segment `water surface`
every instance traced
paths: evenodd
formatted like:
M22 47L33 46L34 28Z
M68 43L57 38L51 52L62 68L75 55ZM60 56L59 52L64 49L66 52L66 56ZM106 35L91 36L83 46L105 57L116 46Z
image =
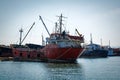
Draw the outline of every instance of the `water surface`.
M79 58L77 62L78 63L73 64L65 63L51 63L33 62L22 62L6 61L0 62L0 80L120 80L120 57L110 57L106 58Z

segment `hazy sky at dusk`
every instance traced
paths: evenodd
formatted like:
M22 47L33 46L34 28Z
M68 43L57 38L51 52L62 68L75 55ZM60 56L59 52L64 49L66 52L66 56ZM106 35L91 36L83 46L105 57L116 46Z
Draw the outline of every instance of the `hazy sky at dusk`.
M53 30L55 24L54 23L58 20L56 16L61 14L61 13L66 17L67 17L64 22L65 26L66 24L66 28L70 33L71 34L75 34L75 29L76 27L79 31L79 32L83 34L85 38L85 42L88 43L89 43L90 39L90 33L92 33L93 37L93 42L99 44L100 44L100 40L102 37L102 41L103 45L108 45L110 39L111 43L111 46L120 46L120 0L0 0L0 44L12 44L19 43L19 29L22 27L24 30L23 35L24 37L26 33L33 23L34 22L36 23L30 33L25 40L23 44L28 43L42 44L41 43L41 36L43 33L44 38L48 36L48 35L44 27L39 19L39 15L41 15L42 16L44 21L50 32L50 33L54 31Z

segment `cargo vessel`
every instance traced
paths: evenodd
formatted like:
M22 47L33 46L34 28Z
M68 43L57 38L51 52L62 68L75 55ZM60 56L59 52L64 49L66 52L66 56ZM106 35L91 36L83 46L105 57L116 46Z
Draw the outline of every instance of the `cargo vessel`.
M62 17L63 19L62 13L59 17L58 15L59 19L59 21L60 22L56 23L55 28L55 32L50 34L48 31L49 36L50 35L47 39L46 37L46 43L47 43L45 47L42 49L41 50L42 54L43 52L46 57L48 61L53 62L57 62L55 61L60 62L75 62L78 57L83 53L84 49L81 45L81 43L84 43L84 39L83 35L79 33L77 29L75 29L76 31L79 35L80 36L75 36L71 35L67 32L64 30L63 31L62 24L63 26L62 19L63 21ZM44 23L42 19L40 15L40 18L44 25ZM44 26L46 27L45 24Z

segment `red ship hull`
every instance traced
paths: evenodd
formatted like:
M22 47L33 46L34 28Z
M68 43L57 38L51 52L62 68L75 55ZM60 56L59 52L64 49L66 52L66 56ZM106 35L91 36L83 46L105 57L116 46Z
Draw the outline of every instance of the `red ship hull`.
M47 62L45 61L50 62L75 62L79 56L83 53L84 49L85 48L78 47L80 48L67 47L63 48L59 48L57 45L49 44L50 45L46 45L43 49L37 51L35 50L30 50L26 48L27 49L18 48L14 48L13 51L13 55L15 60L28 61L43 61Z
M48 61L49 62L57 62L55 61L59 62L57 61L62 62L75 62L78 57L82 54L84 49L80 47L79 48L75 48L71 47L60 48L56 45L51 44L50 46L50 44L48 45L40 51L44 53L44 55Z

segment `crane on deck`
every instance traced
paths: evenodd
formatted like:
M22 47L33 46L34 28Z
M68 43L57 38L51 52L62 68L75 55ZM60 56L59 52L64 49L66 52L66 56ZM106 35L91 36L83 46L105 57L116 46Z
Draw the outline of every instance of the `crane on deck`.
M77 29L75 29L75 30L80 37L81 35Z
M26 38L29 33L35 24L35 21L30 28L27 33L23 39L22 41L22 34L23 30L22 29L18 32L20 32L20 41L19 45L21 45Z
M39 18L42 22L49 36L50 36L50 34L43 20L41 16L39 16Z

